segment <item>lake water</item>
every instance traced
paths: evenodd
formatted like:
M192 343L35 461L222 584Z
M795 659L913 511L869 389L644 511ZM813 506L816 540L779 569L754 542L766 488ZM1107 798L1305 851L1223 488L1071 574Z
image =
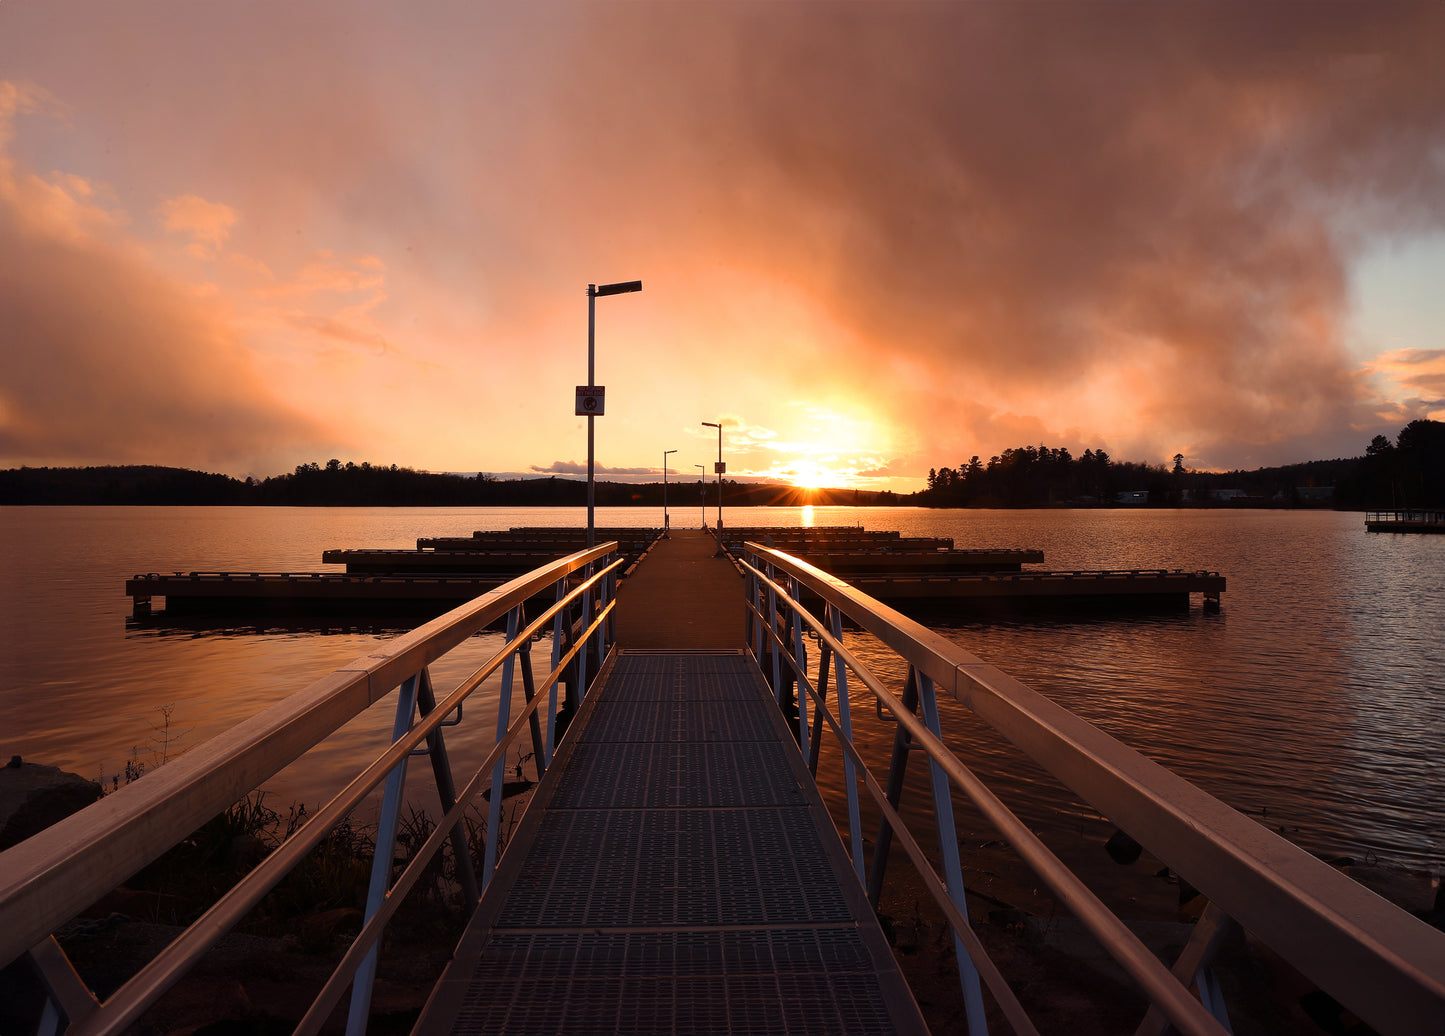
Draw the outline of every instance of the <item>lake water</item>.
M959 547L1039 548L1051 568L1144 567L1218 570L1229 578L1221 613L1205 614L1197 600L1187 613L996 621L929 620L936 630L1232 804L1261 818L1310 850L1439 873L1445 863L1445 637L1445 537L1366 534L1361 514L1275 511L950 511L904 508L762 508L725 511L728 525L853 525L954 538ZM326 548L411 548L419 536L469 535L473 530L586 522L582 509L5 508L0 513L0 752L109 780L131 759L152 765L162 752L187 749L358 656L393 633L354 626L175 630L131 624L123 582L135 573L202 570L319 571ZM380 706L270 784L278 799L314 803L331 788L343 763L384 741L392 720ZM992 742L963 733L955 742L969 763L1002 776L1005 798L1027 814L1061 808L1035 773ZM442 688L494 651L495 638L486 634L436 674ZM598 525L661 525L661 509L603 509ZM463 753L489 737L485 708L453 736ZM700 525L700 511L673 507L673 524Z

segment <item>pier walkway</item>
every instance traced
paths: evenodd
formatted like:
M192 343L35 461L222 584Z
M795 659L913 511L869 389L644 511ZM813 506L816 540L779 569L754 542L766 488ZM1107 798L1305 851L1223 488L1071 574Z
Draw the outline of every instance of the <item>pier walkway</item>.
M524 822L415 1031L419 1033L923 1033L927 1031L785 723L754 664L742 651L622 652L604 669Z
M744 653L743 579L707 533L684 529L659 542L618 592L617 653L600 674L460 943L417 1028L417 1033L842 1033L927 1031L794 741L755 663Z

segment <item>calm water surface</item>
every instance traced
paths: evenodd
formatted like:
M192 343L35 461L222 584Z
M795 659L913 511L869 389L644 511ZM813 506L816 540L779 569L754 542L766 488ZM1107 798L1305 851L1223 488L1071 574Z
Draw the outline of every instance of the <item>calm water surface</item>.
M1368 535L1359 514L1269 511L941 511L920 509L770 508L726 511L728 524L851 525L954 538L958 546L1040 548L1051 568L1146 567L1219 570L1229 579L1221 614L1205 615L1197 601L1188 613L995 622L929 619L935 630L1312 850L1439 873L1445 861L1445 754L1445 537ZM371 628L161 630L131 625L123 580L140 571L324 571L319 555L326 548L410 548L419 536L466 535L477 529L586 522L581 509L26 508L0 507L0 750L100 778L121 773L128 758L152 764L168 737L189 748L395 635ZM1027 815L1090 818L1087 808L1062 801L1040 771L958 715L950 739L983 774L1000 774L1004 798ZM278 798L315 802L333 786L344 762L386 740L391 720L379 707L271 783ZM496 638L484 634L436 675L443 687L491 655ZM491 724L484 707L452 737L458 755L479 751ZM661 509L599 509L599 525L661 525ZM675 524L700 524L697 510L671 509ZM899 679L862 636L857 647Z

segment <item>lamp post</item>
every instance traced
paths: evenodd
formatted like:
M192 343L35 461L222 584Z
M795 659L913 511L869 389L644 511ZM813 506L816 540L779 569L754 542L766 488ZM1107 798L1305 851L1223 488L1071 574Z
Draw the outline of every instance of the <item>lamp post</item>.
M588 381L586 386L578 386L576 415L588 417L588 480L587 503L587 532L586 543L589 548L595 545L594 506L595 502L594 453L594 418L604 412L604 388L595 385L595 298L602 296L642 291L642 282L638 280L600 285L588 284Z
M720 551L722 548L722 530L723 526L722 513L722 478L725 468L722 459L722 423L706 422L700 422L704 426L716 427L718 431L718 460L715 468L718 478L718 503L717 532Z
M666 450L663 452L664 462L664 492L663 496L664 508L664 526L663 539L670 539L668 531L670 526L667 507L667 458L669 455L679 451L675 450Z
M700 491L700 503L702 522L701 528L706 529L705 505L705 467L701 464L694 464L693 466L699 469Z

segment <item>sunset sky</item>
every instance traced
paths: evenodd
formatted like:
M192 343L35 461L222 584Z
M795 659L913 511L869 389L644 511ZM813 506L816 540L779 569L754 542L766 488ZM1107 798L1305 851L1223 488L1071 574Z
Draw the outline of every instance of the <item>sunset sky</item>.
M601 477L660 473L664 449L687 477L715 459L719 420L730 473L913 490L929 469L1031 442L1219 470L1356 454L1417 416L1445 419L1445 3L1014 2L485 2L0 0L0 466L160 463L261 477L332 457L444 471L532 474L586 471L586 423L573 415L575 386L586 382L587 284L642 279L644 292L597 300L597 380L608 392L596 439Z

